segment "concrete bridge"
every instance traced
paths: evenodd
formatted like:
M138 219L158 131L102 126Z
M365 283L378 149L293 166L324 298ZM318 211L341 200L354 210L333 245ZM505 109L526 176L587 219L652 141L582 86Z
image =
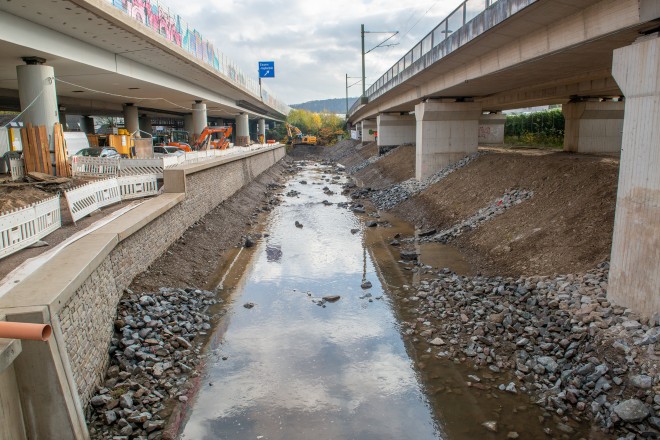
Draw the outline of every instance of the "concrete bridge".
M282 120L290 108L277 99L256 78L256 64L254 75L246 74L178 15L146 0L64 0L51 3L26 0L14 0L0 4L0 108L4 110L27 110L23 121L50 126L67 114L89 116L94 115L123 116L128 130L134 133L138 128L151 132L151 118L160 117L183 119L185 128L192 134L199 134L210 118L220 121L236 120L237 143L242 144L249 135L249 118L260 135L264 134L267 120ZM83 129L88 132L94 129L90 118L83 118Z
M416 143L416 177L423 180L445 166L477 150L479 141L502 142L504 119L501 110L549 104L562 104L566 122L564 149L572 152L621 154L620 170L610 275L609 295L617 303L628 306L645 316L660 316L660 159L660 4L658 0L584 0L577 2L558 0L471 0L464 3L373 84L349 112L349 121L362 130L363 140L374 140L369 131L377 130L379 146Z

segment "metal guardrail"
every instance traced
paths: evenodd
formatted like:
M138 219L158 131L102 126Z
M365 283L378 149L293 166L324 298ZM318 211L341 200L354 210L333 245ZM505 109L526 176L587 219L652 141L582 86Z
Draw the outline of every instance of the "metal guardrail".
M38 202L26 207L3 213L0 216L0 258L13 253L34 243L57 229L61 226L60 197L58 196Z
M447 40L461 28L500 0L466 0L461 4L455 10L418 43L365 91L368 102L372 101L391 89L427 67L447 55L449 51L441 49L440 45ZM354 114L359 107L363 105L359 98L349 109L349 116Z
M287 115L291 109L288 105L276 98L262 83L261 88L258 80L244 73L237 64L230 60L199 32L188 24L181 16L171 11L169 6L157 0L104 0L108 3L127 14L136 21L149 28L170 42L182 48L203 63L213 68L217 73L283 114Z

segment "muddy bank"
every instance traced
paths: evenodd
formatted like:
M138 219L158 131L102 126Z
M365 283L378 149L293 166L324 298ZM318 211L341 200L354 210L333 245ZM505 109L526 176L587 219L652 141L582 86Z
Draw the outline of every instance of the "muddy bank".
M533 192L534 196L475 229L464 233L454 243L470 254L473 266L484 274L509 275L569 273L589 270L609 258L612 237L618 173L618 160L612 158L542 151L515 151L499 149L486 149L482 155L458 171L452 173L423 191L394 206L392 212L422 229L446 229L463 221L512 189ZM355 176L363 186L381 190L411 178L414 168L414 147L403 147L361 170ZM358 160L364 156L356 151L352 160ZM371 198L372 194L365 194L364 198Z
M244 243L244 237L258 222L259 213L268 213L277 202L274 196L274 185L281 181L289 165L285 160L276 164L230 198L221 204L190 228L159 258L143 273L136 277L131 286L134 291L145 291L156 290L163 286L183 288L197 288L214 290L217 279L216 269L224 264L228 258L233 258L231 252L239 248Z

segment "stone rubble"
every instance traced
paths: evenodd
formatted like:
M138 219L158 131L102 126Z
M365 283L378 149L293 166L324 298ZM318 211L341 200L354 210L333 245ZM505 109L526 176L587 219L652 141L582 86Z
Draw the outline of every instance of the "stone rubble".
M628 309L611 304L606 297L609 264L603 262L597 269L578 275L505 277L459 276L446 269L437 273L418 263L418 269L432 278L422 281L417 288L409 288L401 301L414 307L410 310L418 316L416 322L404 322L404 333L427 342L429 351L438 358L470 363L478 370L483 367L493 373L512 373L516 381L503 381L490 392L528 393L544 410L546 417L555 419L556 435L572 433L571 421L591 420L604 431L626 439L642 437L657 438L660 434L660 372L658 368L660 329L653 320L641 320Z
M475 229L482 224L503 213L508 209L515 206L532 197L534 192L520 189L511 189L506 191L502 197L492 201L489 205L481 209L475 214L469 218L459 223L430 237L424 237L420 234L420 241L434 241L446 243L459 236L464 232Z
M196 369L200 361L200 343L197 339L211 329L211 318L207 313L209 307L218 303L213 292L191 289L161 288L159 292L137 294L128 290L120 302L109 353L111 359L104 384L91 399L86 413L92 439L139 438L152 440L161 438L166 424L164 410L172 400L186 401L192 383L189 379L198 376Z
M370 193L371 200L378 209L383 210L388 210L443 179L453 172L465 166L477 158L486 153L478 152L464 158L456 163L449 165L423 181L419 181L413 178L391 186L387 188Z

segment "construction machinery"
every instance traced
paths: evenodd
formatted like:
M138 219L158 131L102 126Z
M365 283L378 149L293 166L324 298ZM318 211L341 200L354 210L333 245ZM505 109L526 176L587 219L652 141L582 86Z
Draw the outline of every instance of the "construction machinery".
M229 138L232 132L232 128L228 126L217 127L215 126L206 126L195 143L191 143L189 133L182 130L174 130L165 135L159 135L158 138L163 140L157 144L165 146L174 146L188 152L195 150L201 150L216 149L223 150L229 148L230 145ZM218 138L213 138L213 134L219 134Z
M298 145L302 144L309 145L316 145L317 141L316 136L308 135L303 135L300 129L288 123L285 122L288 136L287 144L289 141L293 145Z

